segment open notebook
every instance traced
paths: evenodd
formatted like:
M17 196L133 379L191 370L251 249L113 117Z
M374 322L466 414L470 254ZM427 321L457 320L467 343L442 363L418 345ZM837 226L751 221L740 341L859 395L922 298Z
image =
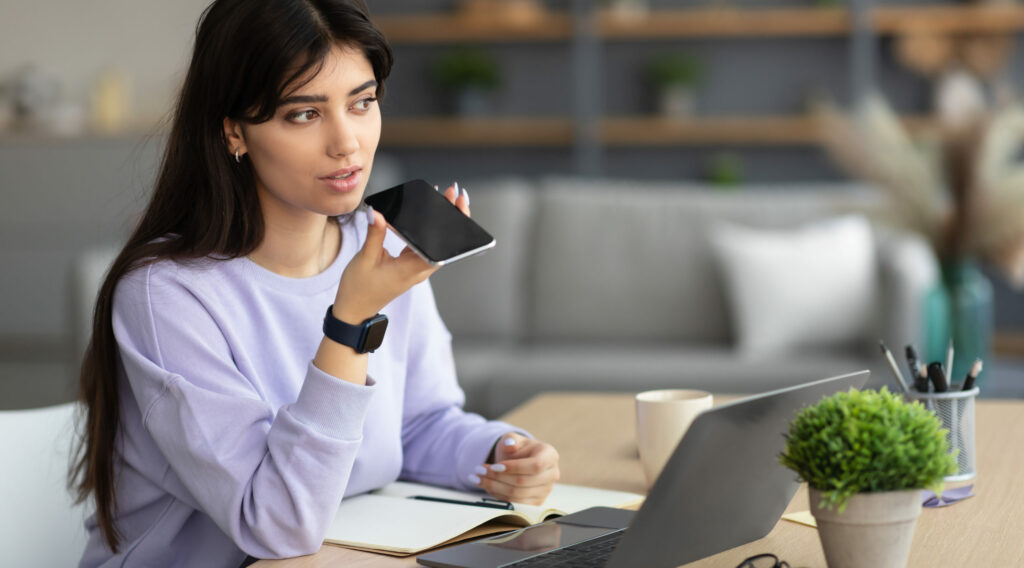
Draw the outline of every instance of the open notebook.
M325 542L363 550L400 556L411 555L439 545L535 524L552 517L568 514L593 506L623 507L639 504L645 498L639 494L560 484L555 484L553 491L542 506L513 503L513 510L509 510L412 499L416 495L474 502L480 500L483 494L463 492L416 483L395 482L373 492L344 499L325 537Z

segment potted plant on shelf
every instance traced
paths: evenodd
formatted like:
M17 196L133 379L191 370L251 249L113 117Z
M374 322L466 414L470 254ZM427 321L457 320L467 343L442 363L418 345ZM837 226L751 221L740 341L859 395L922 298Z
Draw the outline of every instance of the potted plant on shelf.
M647 63L647 74L656 94L658 110L662 116L680 118L692 115L695 107L694 91L703 78L704 70L699 60L693 55L682 53L667 53L656 56Z
M943 477L957 470L939 419L917 402L909 403L883 387L881 391L851 391L834 394L801 411L790 425L780 463L796 472L808 484L811 511L816 520L827 563L830 568L901 568L906 565L916 522L921 510L923 488L941 491Z
M434 74L437 84L447 92L453 95L455 113L461 116L479 116L489 114L492 109L492 94L500 83L499 69L495 60L487 53L478 49L465 47L450 51L441 56L434 66Z

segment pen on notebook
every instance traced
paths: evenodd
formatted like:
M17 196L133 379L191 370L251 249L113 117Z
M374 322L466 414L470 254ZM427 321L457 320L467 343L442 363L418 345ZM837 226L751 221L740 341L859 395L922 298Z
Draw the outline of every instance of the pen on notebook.
M967 391L974 388L975 382L983 367L983 363L981 359L975 359L971 369L968 373L963 384L962 390Z
M879 341L879 346L891 369L902 391L905 393L909 392L909 387L903 377L898 367L892 354L885 345L883 341Z
M949 378L952 378L954 357L954 349L953 340L951 337L948 344L946 359L945 372L949 374Z
M931 362L927 368L928 376L931 381L936 393L947 392L948 390L948 384L945 373L941 362Z
M436 497L421 495L415 495L408 497L411 499L452 504L464 505L499 509L510 510L514 510L513 506L510 502L487 498L483 498L479 501L468 501Z

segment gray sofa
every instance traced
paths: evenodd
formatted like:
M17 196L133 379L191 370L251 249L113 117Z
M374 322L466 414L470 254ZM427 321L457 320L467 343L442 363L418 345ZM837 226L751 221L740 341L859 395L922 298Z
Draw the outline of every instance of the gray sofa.
M474 217L497 237L498 246L484 255L444 267L431 278L439 308L452 334L459 379L467 395L467 408L493 418L543 390L637 391L654 388L685 387L732 393L752 393L865 368L872 370L871 387L894 383L876 344L883 338L895 352L919 338L922 298L938 277L935 261L927 245L913 236L877 228L872 232L877 261L878 300L872 308L871 325L847 344L825 350L815 349L745 355L737 350L732 307L708 237L712 224L722 221L763 228L791 227L848 211L874 215L885 205L879 192L855 184L808 184L756 187L725 191L698 185L553 178L532 182L514 179L468 182Z
M919 341L922 298L938 277L931 250L917 238L879 229L872 234L877 255L877 302L872 308L872 325L846 344L825 350L815 349L747 355L736 348L735 316L708 238L711 227L721 221L766 228L785 228L849 211L874 214L884 204L876 190L852 184L808 184L756 187L725 191L694 184L551 178L534 182L518 179L486 180L468 184L474 217L497 237L498 246L486 254L446 266L431 278L440 311L453 335L456 364L469 409L493 418L540 392L554 390L637 391L681 386L727 393L753 393L864 368L873 370L870 386L893 383L876 345L881 338L895 351L906 342ZM92 300L114 250L98 250L77 258L74 277L77 349L84 349Z

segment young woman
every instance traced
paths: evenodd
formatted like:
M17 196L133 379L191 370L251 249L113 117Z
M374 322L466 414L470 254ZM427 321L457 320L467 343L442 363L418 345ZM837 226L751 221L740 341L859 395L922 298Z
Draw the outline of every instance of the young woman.
M392 53L359 0L216 0L203 15L151 202L106 279L97 302L92 340L81 372L81 391L89 412L74 477L82 499L92 496L97 505L82 566L238 566L255 558L288 557L316 552L343 496L368 491L400 478L486 492L501 499L542 502L560 474L555 449L505 425L462 412L448 333L439 317L427 279L434 269L387 234L383 216L359 208L380 134L381 118L377 100L390 69ZM469 196L453 185L443 193L468 216ZM383 315L389 321L381 344L370 354L383 327Z

